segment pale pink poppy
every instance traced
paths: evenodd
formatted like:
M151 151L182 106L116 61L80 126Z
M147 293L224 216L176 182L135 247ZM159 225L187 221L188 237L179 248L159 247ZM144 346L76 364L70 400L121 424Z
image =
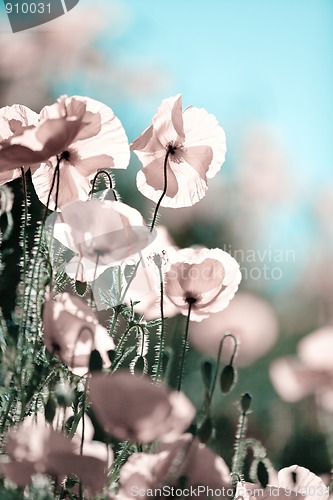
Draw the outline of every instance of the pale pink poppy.
M325 326L314 331L302 339L299 343L297 349L297 356L282 357L274 360L270 367L270 377L274 387L277 392L282 399L289 402L296 402L301 400L310 395L314 395L319 406L330 412L333 412L333 370L331 360L331 354L333 346L333 326Z
M121 469L119 498L133 498L138 490L143 499L153 495L155 489L163 492L159 495L157 491L155 497L168 497L167 491L171 492L171 488L182 488L185 494L187 488L195 488L199 486L202 488L198 495L201 499L209 496L205 488L219 490L221 498L229 498L231 492L230 479L230 471L222 458L214 453L206 446L189 434L186 434L173 440L160 443L155 454L137 453L132 455ZM180 485L181 477L185 477L185 484Z
M53 155L61 155L62 159L60 163L60 181L58 195L58 206L61 207L66 204L77 199L86 200L91 189L91 182L99 169L111 168L122 169L127 168L129 161L129 148L127 136L119 120L114 114L112 109L98 101L85 97L76 96L72 97L61 96L55 104L43 108L40 114L41 121L39 127L45 126L45 136L38 134L38 138L45 146L45 137L47 137L50 154L44 159L48 162L42 164L33 173L32 178L35 189L40 200L45 204L47 200L51 186L57 160ZM55 189L52 193L50 208L54 208L55 196Z
M165 293L170 300L179 310L182 314L187 315L189 308L189 303L191 303L191 319L195 321L200 321L205 318L209 317L210 314L219 312L225 309L234 296L241 280L241 274L239 266L235 259L225 252L220 249L194 248L187 248L174 253L174 257L170 259L171 265L169 270L166 274L165 283Z
M73 450L75 454L80 455L82 445L82 453L84 456L97 458L108 464L109 468L111 466L114 458L113 453L109 446L102 442L94 439L95 431L91 418L86 413L83 419L82 417L77 425L74 435L71 440ZM54 419L52 423L53 428L56 430L65 422L70 418L75 416L73 409L70 405L64 409L63 407L57 407ZM46 421L44 425L48 425Z
M47 219L47 223L52 229L51 244L54 238L77 254L66 268L67 273L80 281L92 281L108 267L120 263L136 254L151 243L155 237L155 232L151 233L146 225L142 216L137 210L123 203L117 201L91 199L87 201L78 200L62 207L60 214L53 214Z
M86 110L86 106L84 102L77 101L70 111L65 110L61 116L55 116L50 119L39 119L38 123L34 126L21 128L19 132L11 136L3 146L0 152L0 168L6 168L10 164L12 169L22 166L30 166L35 165L47 160L51 157L62 153L70 145L72 141L80 132L84 128L90 125L91 118L84 121Z
M25 129L37 125L38 121L38 114L27 107L22 105L15 104L11 106L7 106L0 109L0 184L4 184L12 180L21 176L21 171L20 167L29 167L23 162L15 162L15 156L6 159L6 151L15 137L21 135ZM2 154L5 157L2 159Z
M2 214L7 214L7 217L11 212L13 207L14 199L14 194L13 192L8 186L4 185L0 185L0 216L4 215Z
M148 443L165 436L182 433L191 423L195 414L195 410L192 404L185 395L179 392L169 390L161 386L153 385L149 379L131 375L125 371L119 371L109 376L102 374L93 374L90 383L90 390L89 397L92 403L92 408L97 418L107 432L121 440L129 440L133 442Z
M272 484L268 484L265 489L260 484L244 483L238 483L235 496L235 500L250 500L254 498L261 498L266 499L274 497L285 500L289 499L294 500L301 498L305 500L328 500L329 496L329 489L322 480L322 479L306 468L297 465L293 465L282 469L277 473L277 480Z
M167 186L166 193L160 205L174 208L191 206L203 198L207 189L207 179L214 177L225 160L226 146L225 134L215 117L203 109L189 106L182 112L182 95L177 95L163 100L157 112L152 121L152 125L148 128L131 144L131 148L136 154L143 165L143 169L137 173L137 185L140 192L148 198L156 202L160 199L164 188L164 164L167 154Z
M81 376L87 373L89 366L89 361L92 350L98 350L102 358L105 369L111 365L110 360L108 355L108 351L113 350L115 346L113 341L103 326L99 324L95 315L85 302L76 296L65 293L60 293L53 299L49 296L45 302L43 312L44 334L43 339L46 347L51 353L55 354L76 374Z
M27 419L15 430L9 432L6 448L6 452L12 461L0 462L0 469L3 475L18 485L23 487L30 483L32 476L38 473L49 474L61 481L68 475L77 475L91 492L95 494L102 489L106 482L106 461L101 460L94 457L75 455L72 442L61 433L53 430L50 426L33 423L31 419Z
M238 292L227 308L221 312L212 315L200 323L192 322L189 335L189 342L199 351L209 355L215 358L217 354L221 340L226 333L231 333L236 337L238 344L237 356L235 359L235 365L241 367L250 365L269 351L273 346L277 339L279 331L279 327L276 314L272 306L265 300L253 294L242 292ZM223 343L222 358L223 362L228 362L232 354L234 347L233 342L227 340Z

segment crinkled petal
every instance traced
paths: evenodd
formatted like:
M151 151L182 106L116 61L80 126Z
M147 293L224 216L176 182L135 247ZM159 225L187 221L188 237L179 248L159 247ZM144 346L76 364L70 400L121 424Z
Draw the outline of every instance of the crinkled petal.
M37 125L38 121L38 114L33 111L29 108L23 105L15 104L11 106L6 106L0 109L0 145L2 140L10 139L14 135L21 134L23 130L27 127L33 126Z
M100 121L100 130L97 134L95 129L93 137L87 137L83 135L78 135L71 146L78 151L81 158L84 159L101 155L109 157L109 168L124 169L128 167L130 156L130 151L127 136L123 127L119 119L114 114L111 108L96 100L85 97L74 96L76 100L83 100L86 104L86 109L89 115L94 114L98 114ZM96 170L101 167L97 163ZM84 128L81 134L85 134ZM77 167L80 167L78 162Z
M145 195L145 189L151 190L152 187L156 194L154 196L157 202L164 189L164 167L163 169L164 158L162 159L157 158L148 165L138 172L137 177L137 186L140 192ZM167 185L166 196L169 198L173 198L177 194L179 189L176 177L172 170L168 165L167 170Z
M328 489L320 477L319 477L306 468L296 465L284 468L279 471L278 476L279 486L289 491L295 490L300 494L307 499L318 500L325 500L329 498L329 493Z
M12 170L8 170L0 171L0 185L2 185L12 181L13 180L20 177L21 175L21 170L20 168L16 168Z
M213 152L211 147L207 146L192 146L187 148L182 154L183 159L196 170L197 173L199 174L203 181L207 182L207 173L213 157Z
M91 190L91 177L85 177L81 175L75 167L69 164L61 164L60 171L58 198L58 209L70 203L74 200L80 200L84 201L88 199L89 194ZM49 162L47 163L43 163L36 169L32 169L32 181L37 194L40 201L46 205L54 174L53 163ZM56 188L56 182L51 194L49 205L50 210L55 208Z
M107 481L106 468L107 464L106 461L94 457L81 455L82 456L71 453L50 453L48 459L49 468L53 470L58 475L76 475L83 483L94 495L101 492Z
M184 110L183 115L184 128L186 136L186 147L193 146L208 146L212 149L213 157L208 170L207 175L208 179L214 177L221 167L225 160L226 150L226 140L225 133L214 115L208 113L205 109L190 106Z
M170 143L182 143L185 138L182 113L182 97L179 93L178 95L163 100L157 112L152 121L154 130L155 130L160 142L166 147Z

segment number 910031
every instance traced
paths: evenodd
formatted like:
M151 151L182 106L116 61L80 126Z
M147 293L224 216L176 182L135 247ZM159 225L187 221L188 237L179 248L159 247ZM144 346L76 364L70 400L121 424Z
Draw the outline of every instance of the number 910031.
M30 2L25 2L23 3L16 3L14 4L10 3L6 3L5 6L7 14L45 14L51 14L51 3L37 2L36 3Z

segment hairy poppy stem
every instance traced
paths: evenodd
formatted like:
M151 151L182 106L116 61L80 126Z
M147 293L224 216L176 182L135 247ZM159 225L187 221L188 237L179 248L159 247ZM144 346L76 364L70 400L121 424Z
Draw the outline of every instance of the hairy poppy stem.
M154 228L156 221L160 205L163 199L166 194L168 185L167 182L167 167L169 155L171 154L172 150L169 146L164 161L164 166L163 170L164 176L164 186L162 194L157 203L155 209L153 218L150 229L150 232L152 232Z
M98 178L103 174L103 175L107 176L109 183L109 189L112 190L115 200L116 201L118 201L118 197L114 188L113 183L112 177L110 173L103 169L97 172L93 180L92 184L91 195L91 200L93 197L94 192L97 182Z
M162 373L159 372L163 370L162 364L162 360L164 345L164 328L165 324L164 313L164 287L162 271L161 266L158 266L160 282L160 304L161 324L161 328L159 341L158 352L158 359L155 377L155 382L158 383L161 377Z
M23 167L21 167L21 174L23 194L23 199L24 203L23 210L23 227L22 244L23 266L23 276L26 272L27 262L27 237L28 215L28 206L27 185L25 172ZM23 295L24 297L24 292Z
M186 323L185 332L183 342L183 348L180 367L178 386L178 391L182 390L181 389L183 375L185 358L188 348L188 338L189 326L191 310L193 303L194 305L195 299L189 299L191 298L187 299L189 307L188 309L188 313Z

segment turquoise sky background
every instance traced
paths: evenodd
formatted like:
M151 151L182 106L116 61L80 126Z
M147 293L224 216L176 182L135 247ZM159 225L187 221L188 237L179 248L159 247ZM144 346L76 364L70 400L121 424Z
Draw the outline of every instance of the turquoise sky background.
M110 105L123 122L130 140L134 140L150 122L161 100L177 93L182 93L184 106L191 104L205 108L216 116L226 131L228 149L227 160L219 175L227 179L235 173L241 135L256 122L274 129L282 142L295 183L292 189L293 203L270 214L270 223L259 244L263 247L270 245L283 250L293 248L297 256L297 267L305 266L316 236L314 224L308 212L314 197L329 185L333 186L332 164L333 152L332 128L333 120L333 0L116 0L81 0L69 15L79 15L81 9L88 6L106 9L106 27L96 43L111 63L129 72L128 88L137 76L146 82L147 88L136 92L121 91L110 85L107 74L100 84L80 76L56 84L56 93L81 94L97 98ZM85 37L84 30L63 36ZM0 13L5 16L2 2ZM52 22L47 25L52 30Z
M308 186L332 178L333 143L332 138L333 110L333 56L333 2L329 0L159 0L125 0L119 3L126 5L129 15L128 29L116 41L124 63L133 64L140 72L148 62L169 74L169 94L180 92L184 94L184 103L204 107L214 113L225 127L228 136L251 120L264 120L277 126L281 132L300 172L308 178ZM161 98L165 97L165 88L145 107L148 122Z
M300 269L305 268L317 237L313 221L309 215L309 206L313 201L314 195L333 182L332 168L333 146L332 134L333 116L333 2L329 0L196 0L188 1L166 0L125 0L119 4L125 5L128 12L128 25L121 36L109 35L124 63L144 72L146 65L158 68L167 75L165 87L151 97L131 103L133 130L128 129L132 139L141 131L140 124L148 125L161 99L179 92L183 94L184 103L206 108L215 115L226 130L228 149L227 161L220 174L228 176L232 171L234 158L238 155L239 138L245 128L257 122L272 126L281 138L293 170L292 175L296 181L293 190L294 203L281 208L270 215L270 223L259 244L284 249L294 248L297 262L286 265L285 279L271 284L279 289L291 282ZM105 49L108 45L106 37L103 42Z

